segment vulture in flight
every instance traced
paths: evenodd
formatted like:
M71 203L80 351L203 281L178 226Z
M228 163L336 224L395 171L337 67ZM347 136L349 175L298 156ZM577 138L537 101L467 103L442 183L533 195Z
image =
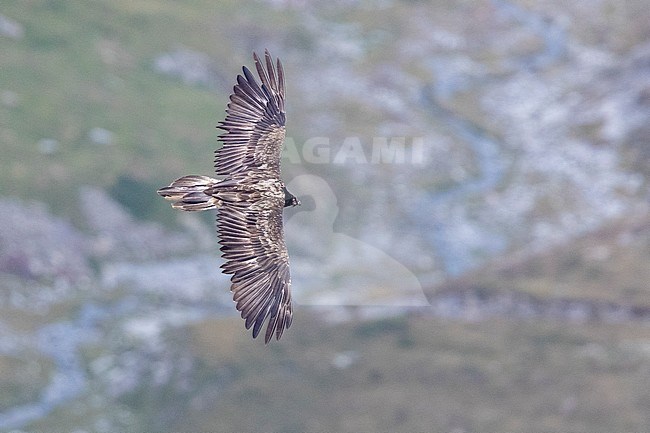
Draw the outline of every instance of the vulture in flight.
M292 320L291 282L287 249L283 234L283 207L300 205L297 198L287 190L280 177L280 162L285 132L285 90L283 69L279 58L275 65L267 49L263 62L254 52L255 66L261 83L257 82L250 70L244 66L243 75L238 75L226 112L226 118L217 127L225 131L219 138L223 145L215 153L215 170L220 179L199 175L184 176L157 191L159 195L172 202L172 207L186 211L217 209L217 230L224 260L223 273L231 275L231 290L236 307L245 321L246 329L253 327L253 338L257 337L266 321L265 344L274 336L279 340L285 329L290 327Z

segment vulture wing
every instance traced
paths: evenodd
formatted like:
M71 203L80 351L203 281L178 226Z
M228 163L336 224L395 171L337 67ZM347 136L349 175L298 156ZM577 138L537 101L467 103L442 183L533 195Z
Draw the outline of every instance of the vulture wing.
M215 152L215 168L218 175L230 175L256 168L267 170L268 176L280 177L280 159L285 133L284 88L284 75L281 63L277 59L277 71L268 51L265 51L265 66L256 54L254 54L255 65L261 81L260 86L248 68L243 67L243 76L239 74L228 104L226 119L217 126L225 131L219 138L224 145Z
M278 340L285 329L291 325L292 317L292 309L290 288L291 281L287 248L284 240L282 215L284 200L281 196L270 198L252 191L246 198L247 202L240 201L235 204L222 206L218 209L217 228L220 240L222 255L226 261L222 266L223 272L231 275L233 298L248 330L253 325L253 337L257 337L267 317L268 325L265 334L265 342L270 341L274 333ZM265 173L252 172L245 175L248 181Z

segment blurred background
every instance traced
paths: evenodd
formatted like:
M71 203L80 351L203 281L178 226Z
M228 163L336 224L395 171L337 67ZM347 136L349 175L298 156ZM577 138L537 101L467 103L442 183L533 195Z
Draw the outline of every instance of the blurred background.
M0 430L102 432L147 431L590 431L647 431L650 426L650 228L648 182L650 178L650 5L647 0L552 1L286 0L230 1L188 0L23 0L0 5ZM280 342L253 341L235 311L219 259L213 214L187 214L172 210L154 191L186 173L210 174L218 130L237 73L265 48L283 60L287 83L287 149L283 162L283 178L305 204L285 212L296 305L293 325Z

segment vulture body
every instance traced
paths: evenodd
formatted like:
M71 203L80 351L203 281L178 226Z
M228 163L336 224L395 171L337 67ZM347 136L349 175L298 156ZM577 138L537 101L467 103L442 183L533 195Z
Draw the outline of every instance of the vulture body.
M172 203L172 207L186 211L217 210L217 230L224 260L223 272L231 275L231 290L236 307L245 321L246 329L253 327L252 335L256 339L266 321L265 342L269 342L275 334L277 340L292 323L291 281L288 254L283 233L283 207L300 205L296 197L289 193L280 177L280 158L285 136L284 77L282 65L278 58L275 66L268 50L263 63L255 53L253 57L261 85L257 82L250 70L244 66L242 75L238 75L226 112L226 118L217 127L226 131L218 137L224 145L215 151L215 170L220 179L199 175L183 176L157 192Z

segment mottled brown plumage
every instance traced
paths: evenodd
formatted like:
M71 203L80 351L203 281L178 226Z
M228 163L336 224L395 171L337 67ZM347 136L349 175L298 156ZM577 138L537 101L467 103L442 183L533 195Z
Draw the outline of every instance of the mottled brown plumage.
M265 343L274 336L279 339L292 320L291 283L287 248L284 240L282 213L285 206L300 204L286 189L280 178L280 159L285 133L284 88L284 74L280 60L275 67L267 50L264 63L254 54L255 65L262 84L257 82L249 69L243 66L243 76L239 74L228 104L226 119L218 125L225 131L219 138L224 145L215 152L215 167L217 175L225 177L221 180L199 175L184 176L157 192L172 202L172 206L187 211L217 209L217 230L222 253L225 263L221 266L224 273L231 275L231 289L236 306L248 329L252 326L255 339L266 321Z

